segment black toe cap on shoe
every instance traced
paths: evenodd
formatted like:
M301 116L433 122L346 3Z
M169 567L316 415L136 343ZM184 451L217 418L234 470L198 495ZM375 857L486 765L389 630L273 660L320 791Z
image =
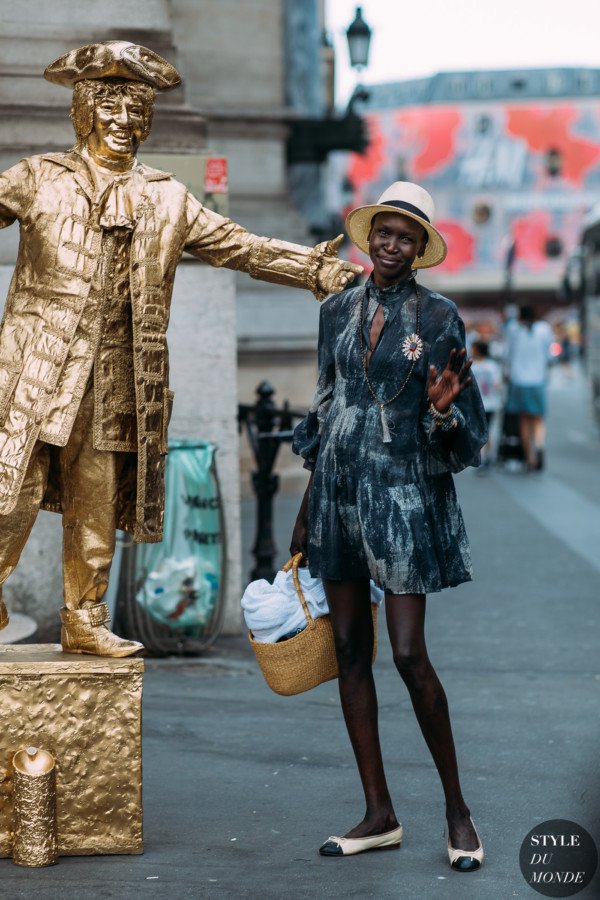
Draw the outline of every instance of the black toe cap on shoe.
M460 857L452 864L452 868L462 872L470 871L474 871L480 868L480 861L469 856L463 856L465 857Z
M343 856L343 851L339 844L333 841L326 841L319 849L319 854L326 856Z

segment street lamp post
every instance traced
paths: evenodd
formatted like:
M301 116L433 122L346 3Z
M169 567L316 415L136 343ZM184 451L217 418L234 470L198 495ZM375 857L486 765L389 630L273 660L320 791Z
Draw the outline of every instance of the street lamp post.
M331 152L338 151L348 151L360 154L364 153L369 143L369 138L366 122L354 108L357 102L365 102L370 98L367 91L361 84L356 85L343 115L335 114L333 107L333 60L329 53L329 82L332 94L326 115L312 115L305 117L294 117L289 120L290 132L287 147L287 162L291 167L301 164L323 164ZM363 18L361 7L356 7L354 20L346 30L350 64L358 73L367 65L372 31ZM328 217L326 213L310 227L313 237L319 241L332 237L342 229L337 212ZM299 208L310 209L304 192ZM321 177L319 173L312 173L313 180Z
M368 91L357 82L342 118L331 113L324 117L298 118L290 121L290 137L288 143L288 164L310 162L323 163L331 151L342 150L363 153L368 145L368 136L364 122L354 109L354 104L358 101L366 102L369 97ZM363 18L361 7L357 7L354 19L346 31L351 66L359 73L367 65L372 31Z
M363 20L362 7L356 7L354 19L346 31L346 35L348 46L351 66L359 72L368 64L369 51L372 32L367 23Z
M362 7L358 6L355 12L355 17L346 31L346 36L351 67L357 72L357 81L347 107L348 113L354 114L354 106L357 101L367 102L369 98L369 92L360 82L360 73L368 64L371 37L373 32L363 18Z

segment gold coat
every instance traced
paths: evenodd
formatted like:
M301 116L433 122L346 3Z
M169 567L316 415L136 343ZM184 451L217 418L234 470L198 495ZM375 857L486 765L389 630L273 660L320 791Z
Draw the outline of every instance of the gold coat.
M17 263L5 307L0 334L0 514L7 514L14 508L34 444L38 439L59 447L66 444L93 366L102 360L102 339L110 297L106 297L111 255L111 233L100 228L98 196L82 156L75 152L29 157L0 175L0 228L19 220L21 237ZM168 356L166 336L175 270L184 250L212 265L247 271L253 278L310 289L316 294L320 255L314 249L256 236L205 207L169 174L140 164L135 171L143 177L131 240L129 277L133 360L126 368L133 373L135 393L126 398L106 388L110 372L104 373L104 390L97 397L94 443L97 449L133 451L119 494L119 525L141 542L161 541L164 511L164 458L173 393L168 390ZM60 485L51 473L43 507L60 512ZM136 435L126 424L133 399L135 403Z

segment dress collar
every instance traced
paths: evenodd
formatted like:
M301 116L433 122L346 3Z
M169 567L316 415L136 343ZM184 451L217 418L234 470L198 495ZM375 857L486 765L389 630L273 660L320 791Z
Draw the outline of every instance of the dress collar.
M367 295L369 300L372 299L377 303L389 308L405 301L415 287L415 277L413 272L407 278L397 283L386 288L379 288L376 284L371 274L366 283Z

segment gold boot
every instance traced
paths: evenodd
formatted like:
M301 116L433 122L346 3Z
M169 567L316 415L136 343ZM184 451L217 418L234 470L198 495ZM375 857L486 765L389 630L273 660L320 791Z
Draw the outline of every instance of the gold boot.
M0 630L4 629L9 623L9 618L7 610L5 605L2 599L0 597Z
M89 604L78 610L61 609L61 644L64 652L88 654L109 657L126 657L144 649L142 643L123 639L112 633L105 625L110 619L108 607L104 603L85 601Z

